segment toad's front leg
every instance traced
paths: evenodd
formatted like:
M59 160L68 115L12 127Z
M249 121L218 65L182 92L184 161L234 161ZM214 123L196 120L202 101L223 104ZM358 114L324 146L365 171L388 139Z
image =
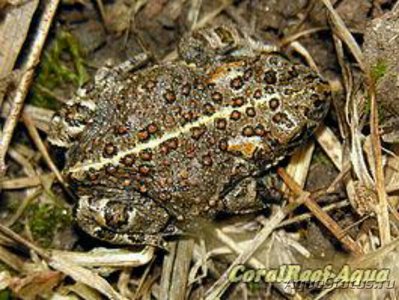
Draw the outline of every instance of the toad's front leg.
M247 177L235 183L234 182L226 188L220 197L221 197L225 207L224 213L235 214L243 214L258 211L266 208L272 203L277 203L281 202L283 195L282 191L280 190L281 182L278 178L276 173L272 171L268 171L267 175L260 177Z

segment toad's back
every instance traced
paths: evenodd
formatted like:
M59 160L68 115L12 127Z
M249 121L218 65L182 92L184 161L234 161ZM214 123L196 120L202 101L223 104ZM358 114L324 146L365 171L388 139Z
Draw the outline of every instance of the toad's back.
M99 199L118 190L128 191L133 189L150 197L167 209L169 213L180 218L197 215L210 215L224 209L223 199L219 196L230 182L265 169L287 154L310 134L324 116L328 105L328 87L320 78L306 67L292 64L277 54L265 54L257 57L234 59L222 62L210 68L197 68L178 63L155 66L130 75L111 78L114 82L99 92L95 100L96 110L78 140L69 151L69 157L66 171L77 186L80 195L97 193Z

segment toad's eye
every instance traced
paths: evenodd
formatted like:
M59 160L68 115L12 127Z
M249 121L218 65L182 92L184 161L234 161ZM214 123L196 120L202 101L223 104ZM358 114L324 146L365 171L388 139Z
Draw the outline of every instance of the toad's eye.
M234 37L231 31L224 27L218 27L214 30L220 39L222 43L226 44L230 44L234 43Z
M119 230L124 227L129 223L129 220L133 219L135 214L135 209L129 209L127 205L121 202L115 201L109 201L105 207L103 214L105 225L111 229L115 230L117 229Z

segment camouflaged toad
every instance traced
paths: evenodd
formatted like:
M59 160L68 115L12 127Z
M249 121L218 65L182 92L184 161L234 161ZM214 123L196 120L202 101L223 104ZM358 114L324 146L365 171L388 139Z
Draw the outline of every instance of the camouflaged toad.
M67 162L63 172L78 198L76 219L81 228L94 237L116 244L143 244L160 245L163 235L173 233L178 229L185 231L200 219L211 219L219 213L243 213L264 209L268 204L256 193L257 178L273 165L306 141L325 116L330 103L330 90L328 84L306 66L291 63L279 53L267 53L264 46L250 39L233 27L221 25L200 30L184 37L179 47L180 60L157 65L144 65L145 57L127 62L117 67L100 69L95 77L94 83L80 90L53 119L49 140L55 145L67 147Z

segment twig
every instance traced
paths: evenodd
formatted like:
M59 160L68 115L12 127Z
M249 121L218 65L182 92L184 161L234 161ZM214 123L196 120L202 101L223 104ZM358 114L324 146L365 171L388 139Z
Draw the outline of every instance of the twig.
M4 226L10 227L19 219L25 210L32 201L41 195L42 191L42 190L38 188L31 194L23 199L16 212L6 221L5 222Z
M160 288L160 299L167 299L167 298L169 294L169 290L171 283L173 271L173 268L176 255L177 247L177 241L173 241L168 244L168 253L164 258L162 268L162 270Z
M285 221L281 222L278 226L278 228L285 227L285 226L304 221L313 217L315 216L311 213L303 213L303 214L293 217ZM322 208L323 211L328 212L334 210L335 210L349 206L350 204L348 200L344 200L339 202L330 204L323 207Z
M170 252L168 256L165 259L164 266L166 266L166 270L163 270L162 279L162 290L161 299L174 299L181 300L186 299L186 294L188 278L190 263L191 263L194 245L194 239L190 239L188 240L181 240L177 242L174 251Z
M310 142L303 146L299 149L291 156L290 161L285 171L302 187L304 187L308 175L315 146L314 142ZM282 189L283 193L287 190L287 186L283 186Z
M35 144L42 156L47 165L54 173L57 178L57 179L67 190L67 185L65 181L63 179L60 173L60 172L52 160L34 124L30 117L26 114L24 112L23 116L23 120L28 130L29 134L33 140Z
M61 258L69 261L79 266L92 267L135 267L144 265L150 262L154 256L154 247L149 246L140 251L132 251L125 249L118 249L96 248L93 250L86 252L65 251L53 250L51 252L52 256Z
M43 94L55 99L56 100L61 103L66 103L67 101L67 99L63 97L58 95L54 92L44 86L40 84L35 84L35 86L38 90L40 92Z
M316 27L314 28L310 28L282 38L279 42L279 47L283 47L289 45L290 43L302 38L302 37L323 31L328 31L331 29L327 27ZM358 34L364 33L360 31L355 29L351 29L350 32Z
M155 278L150 275L150 271L152 270L154 263L155 259L155 255L147 265L144 272L139 281L139 283L132 298L134 299L138 299L145 298L145 294L147 293L148 294L149 293L148 288L148 282L153 282L151 281Z
M37 246L33 243L25 239L8 228L1 224L0 225L0 232L9 238L17 242L40 255L40 256L46 260L49 265L55 269L60 271L68 275L77 281L88 285L97 290L106 296L110 299L115 300L121 300L124 298L119 294L118 294L106 280L93 272L85 268L76 265L67 259L51 255L48 251Z
M290 43L290 47L292 48L302 56L303 56L311 68L320 75L321 74L320 71L312 57L305 47L299 42L297 41L293 41L295 42Z
M39 4L39 0L31 0L27 1L23 1L22 5L15 6L10 9L0 8L0 42L1 47L0 64L0 85L2 86L0 89L0 107L2 106L6 91L11 84L18 82L20 73L19 70L13 70L15 64L28 34L30 25L35 12ZM1 3L8 3L11 1L5 0L0 1L0 7L1 7Z
M13 134L16 125L19 117L34 74L35 67L38 65L40 56L54 16L60 0L49 0L45 8L35 36L33 40L33 44L24 67L23 66L24 71L15 93L10 112L0 136L0 178L4 176L6 172L5 157L9 147Z
M187 240L182 240L178 242L176 254L176 258L174 262L172 280L169 293L169 299L183 300L186 299L186 295L187 287L188 277L194 244L194 239L189 239Z
M356 59L361 69L364 73L368 90L368 95L370 99L371 108L370 109L370 123L372 147L374 162L375 173L374 175L375 183L379 204L376 209L376 213L378 221L381 244L382 246L390 242L391 238L390 234L389 215L389 208L387 196L384 183L384 176L382 164L382 158L381 145L379 133L379 127L376 97L375 82L371 75L370 71L364 62L363 54L360 48L340 17L333 8L329 0L321 0L329 10L332 23L336 29L336 33L347 45Z
M315 133L318 142L337 169L341 171L342 169L342 162L343 148L340 142L333 132L330 128L323 125Z
M228 279L229 275L234 268L238 265L246 263L266 240L269 236L288 214L294 210L298 205L297 203L293 204L290 204L284 208L277 211L270 219L268 223L256 236L251 243L250 246L243 250L240 255L238 255L234 261L229 267L215 283L208 290L205 295L205 300L218 299L224 292L229 286L231 282Z
M4 190L12 190L29 188L41 186L43 183L43 181L54 180L54 174L50 173L48 174L38 175L26 177L17 178L6 180L0 181L0 188Z
M105 31L108 32L109 32L108 18L106 13L105 10L104 5L102 0L96 0L96 3L98 7L100 14L104 27Z
M25 266L25 261L23 260L17 255L9 251L4 247L0 246L0 261L4 263L8 266L10 267L14 270L18 272L23 272L24 264Z
M351 237L347 235L339 225L325 212L311 196L309 192L307 197L303 197L303 202L308 209L312 212L323 225L327 227L334 236L346 246L350 251L359 256L363 254L363 250ZM278 168L278 173L293 192L298 195L301 195L305 193L301 188L282 168Z
M389 218L389 208L386 190L385 189L385 184L384 173L382 163L382 158L381 145L379 133L379 127L377 103L376 104L375 83L371 76L370 72L367 73L367 81L369 90L369 94L371 106L370 113L371 140L372 144L372 150L374 161L375 175L374 173L377 195L379 200L379 204L377 207L376 212L379 228L380 237L382 246L388 244L391 240Z
M279 40L279 47L283 47L290 44L290 43L295 41L307 35L310 35L314 33L317 33L321 31L327 31L331 29L327 27L315 27L317 28L312 28L304 30L288 36L282 38L280 42Z
M367 70L365 66L362 52L359 46L341 18L335 10L331 4L330 0L320 0L327 8L330 14L329 14L331 22L334 26L336 30L335 31L337 34L345 43L349 48L354 56L360 67L363 71Z

